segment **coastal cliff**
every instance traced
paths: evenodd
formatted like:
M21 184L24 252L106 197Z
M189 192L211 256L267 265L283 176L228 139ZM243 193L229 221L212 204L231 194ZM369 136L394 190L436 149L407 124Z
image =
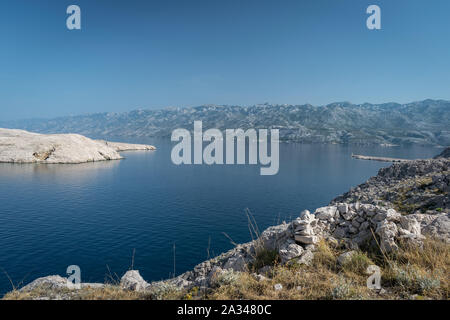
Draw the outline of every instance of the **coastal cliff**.
M90 162L110 160L118 160L124 158L118 153L122 151L143 150L155 150L155 146L119 143L93 140L78 134L40 134L14 129L4 129L0 128L0 162L9 163L36 163L59 164L70 164Z

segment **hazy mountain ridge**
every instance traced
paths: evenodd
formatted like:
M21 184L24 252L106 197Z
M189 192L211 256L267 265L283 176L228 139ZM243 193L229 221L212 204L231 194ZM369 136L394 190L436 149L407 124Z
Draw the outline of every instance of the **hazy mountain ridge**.
M406 104L389 103L381 104L353 104L346 102L329 104L325 106L299 105L272 105L268 104L251 106L223 106L211 105L183 108L170 108L155 110L139 110L123 113L103 113L45 119L24 120L0 123L3 127L24 129L30 131L44 133L77 133L93 137L117 136L132 137L168 137L175 128L183 128L192 130L194 120L203 120L204 130L208 128L230 129L235 128L279 128L281 140L311 143L392 144L399 145L406 144L437 145L446 146L450 145L450 101L438 100L425 100Z

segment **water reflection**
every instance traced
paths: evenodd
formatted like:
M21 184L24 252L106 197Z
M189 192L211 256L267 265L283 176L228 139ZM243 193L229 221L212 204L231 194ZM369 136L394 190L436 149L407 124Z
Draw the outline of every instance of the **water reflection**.
M110 161L105 161L76 164L22 164L0 163L0 180L13 179L16 181L19 179L32 179L37 177L42 178L61 180L65 182L81 182L88 180L94 179L106 170L112 170L116 168L120 165L121 160L114 160Z

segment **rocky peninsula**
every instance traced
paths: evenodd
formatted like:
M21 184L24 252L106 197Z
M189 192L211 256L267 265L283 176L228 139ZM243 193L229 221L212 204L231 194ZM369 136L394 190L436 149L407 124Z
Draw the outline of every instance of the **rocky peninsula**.
M7 163L35 163L58 164L70 164L123 159L119 152L137 150L155 150L155 146L99 141L93 140L81 135L75 134L40 134L14 129L4 129L0 128L0 162Z
M201 263L192 270L171 279L149 283L142 278L138 270L128 270L118 281L105 284L82 284L80 289L67 289L67 278L56 276L40 278L23 287L6 295L6 299L339 299L448 299L450 290L448 275L450 271L450 185L448 148L441 155L433 159L402 162L380 170L379 174L334 200L327 206L319 208L312 212L304 209L295 220L271 227L260 234L253 218L249 216L249 229L254 239L214 258ZM369 270L379 270L381 277L381 287L369 288L367 282Z

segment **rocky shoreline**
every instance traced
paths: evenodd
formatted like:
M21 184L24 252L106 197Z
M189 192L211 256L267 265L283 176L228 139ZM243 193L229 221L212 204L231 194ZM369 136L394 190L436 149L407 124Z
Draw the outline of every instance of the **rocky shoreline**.
M450 158L439 157L435 159L417 160L400 163L395 163L389 167L380 169L378 175L371 178L364 183L352 189L346 193L334 199L331 203L346 202L354 202L369 203L395 209L405 214L420 213L435 214L441 212L450 212L450 200L448 195L450 191ZM442 154L448 153L448 149L445 149Z
M238 245L233 249L214 258L201 263L192 270L171 279L149 283L142 278L138 270L128 270L116 285L122 290L148 293L152 299L158 299L162 292L174 289L188 291L197 288L208 290L214 287L219 279L232 276L237 273L247 273L261 281L267 278L271 267L265 266L255 270L254 265L260 252L274 252L280 258L279 265L310 265L315 257L320 242L325 241L332 246L344 248L345 252L338 257L340 265L358 251L377 246L383 255L393 254L399 250L400 244L407 244L418 248L422 247L426 239L439 239L448 244L450 243L450 218L449 193L450 183L448 167L450 163L450 158L440 157L436 159L420 160L394 164L379 171L378 175L334 200L327 206L316 209L313 213L305 210L293 221L269 228L263 232L253 241ZM56 289L67 288L67 279L59 276L52 276L37 279L18 291L25 292L40 288L47 288L39 299L73 299L74 291L55 295L51 293ZM412 213L402 210L409 201L417 202L417 207ZM83 284L81 288L92 287L106 287L106 284ZM410 188L406 195L398 194L400 189L406 187ZM425 179L427 183L425 187L418 182ZM429 205L432 198L436 202L435 206ZM448 154L448 149L441 154Z
M155 146L111 142L93 140L78 134L40 134L14 129L4 129L0 128L0 163L34 163L57 164L74 164L90 162L124 159L118 152L126 151L147 150L155 150Z

